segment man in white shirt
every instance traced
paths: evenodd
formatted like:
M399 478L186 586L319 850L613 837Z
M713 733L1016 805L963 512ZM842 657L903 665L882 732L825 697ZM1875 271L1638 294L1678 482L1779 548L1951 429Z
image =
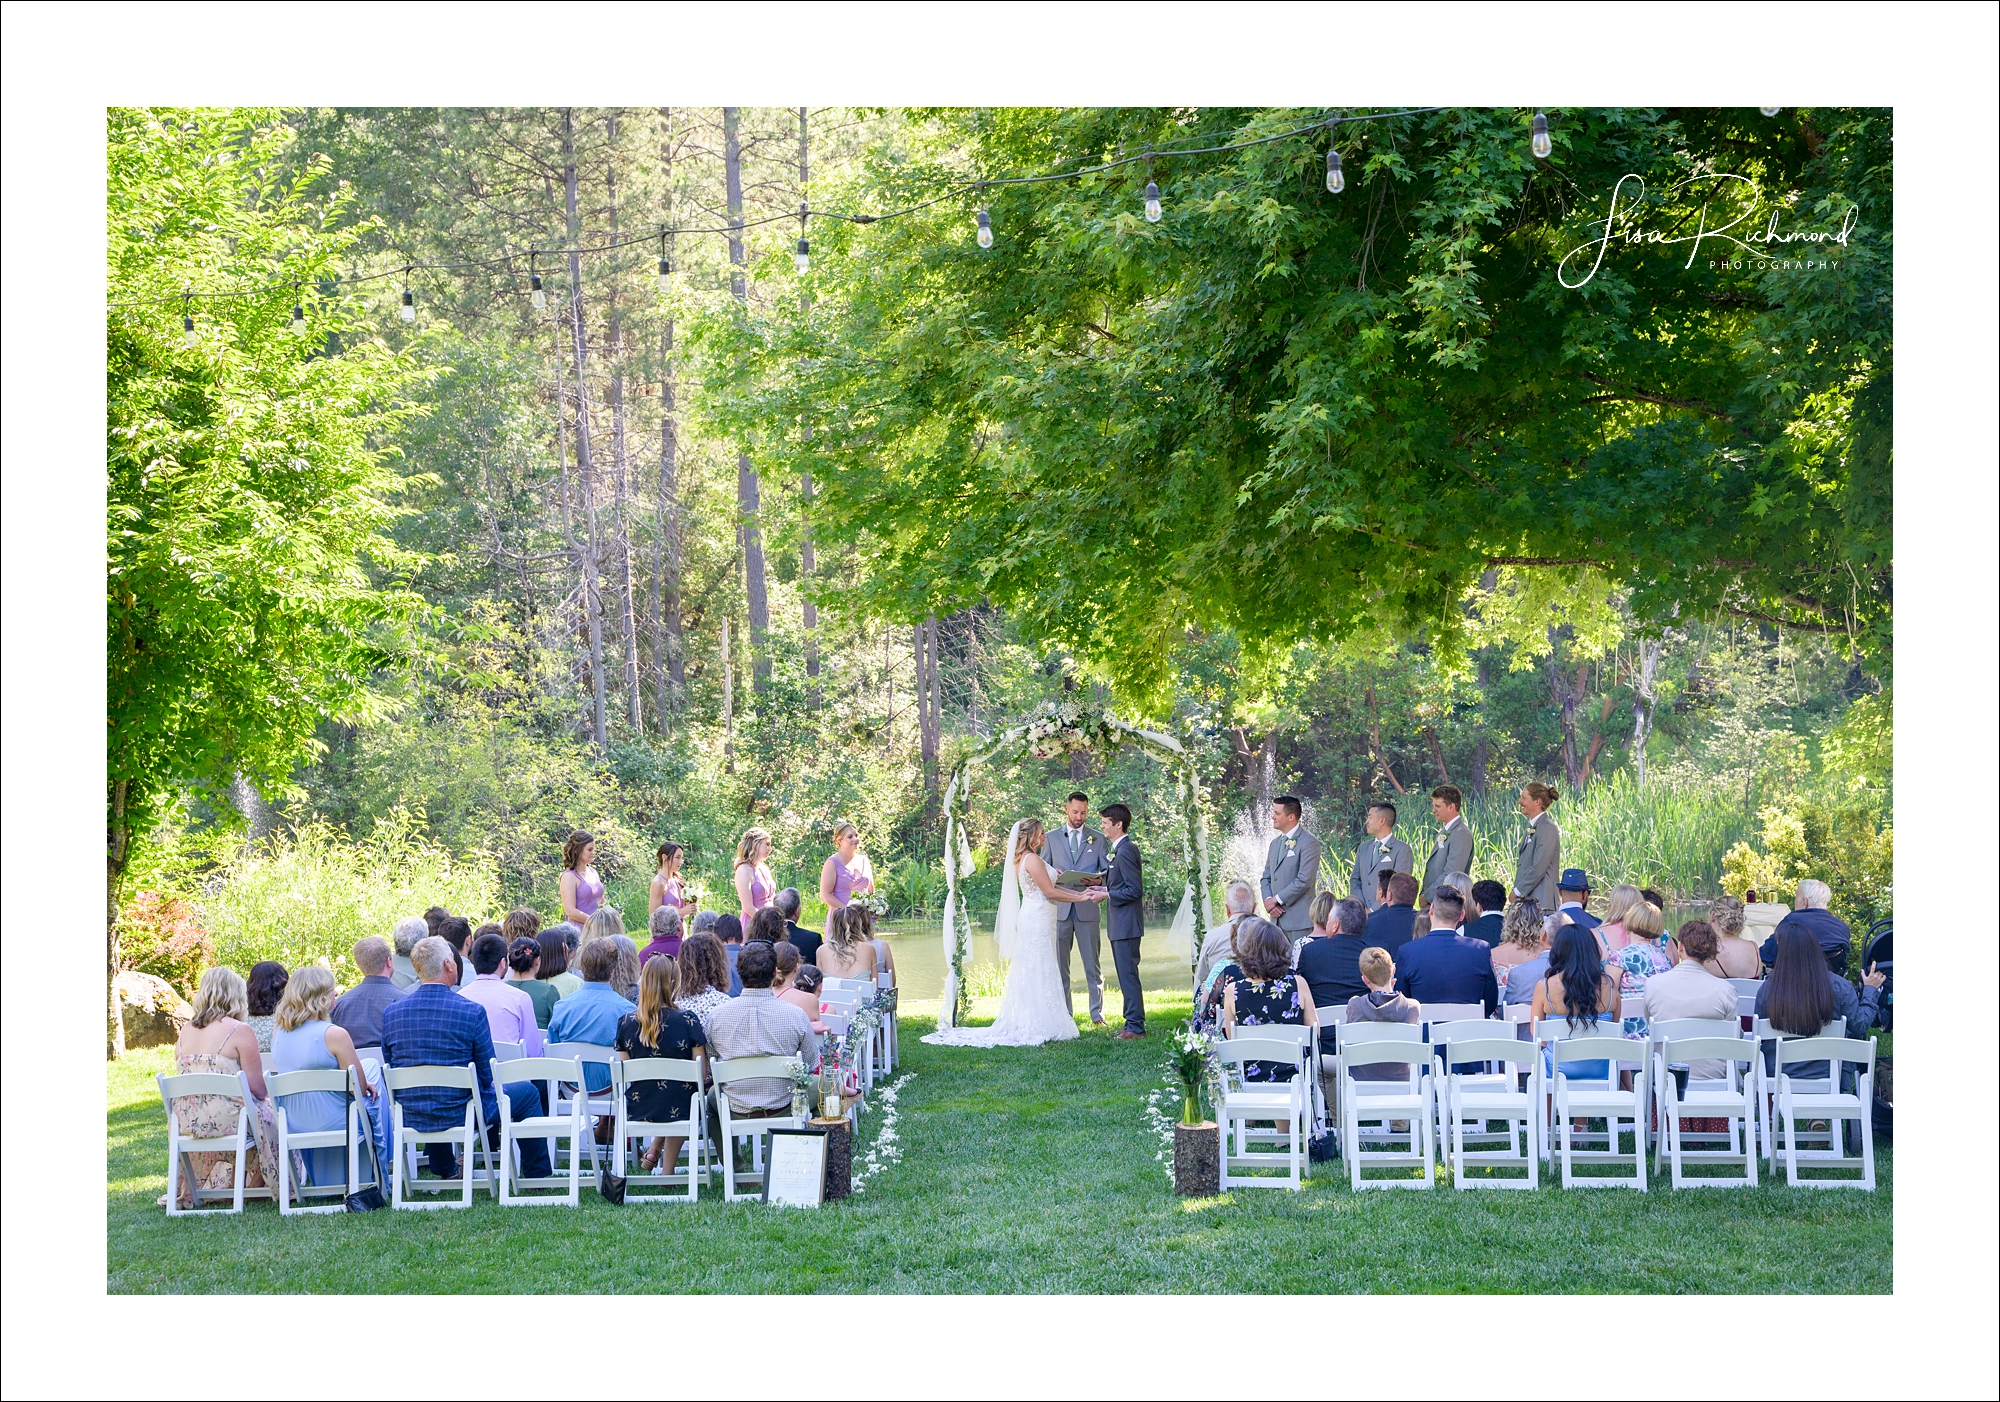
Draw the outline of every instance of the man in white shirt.
M1104 1025L1099 912L1096 902L1058 902L1057 949L1066 1001L1070 999L1071 948L1080 943L1091 1020L1094 1025ZM1042 856L1053 878L1067 871L1101 874L1109 869L1106 841L1100 832L1085 830L1089 802L1086 794L1072 791L1065 804L1065 822L1045 837Z

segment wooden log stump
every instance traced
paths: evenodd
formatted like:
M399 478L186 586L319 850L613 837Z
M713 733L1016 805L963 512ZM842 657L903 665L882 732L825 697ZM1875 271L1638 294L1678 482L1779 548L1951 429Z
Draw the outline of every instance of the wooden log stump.
M1220 1167L1221 1139L1216 1123L1211 1121L1196 1125L1176 1124L1175 1129L1174 1154L1174 1191L1181 1196L1214 1196L1220 1192Z
M850 1196L852 1191L852 1123L843 1115L834 1119L816 1118L809 1123L811 1128L824 1131L827 1137L824 1200L830 1201Z

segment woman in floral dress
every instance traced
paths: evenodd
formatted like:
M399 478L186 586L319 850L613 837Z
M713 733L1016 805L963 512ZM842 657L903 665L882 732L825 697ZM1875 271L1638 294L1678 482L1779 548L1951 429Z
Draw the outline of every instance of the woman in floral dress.
M1317 1014L1305 979L1291 970L1291 942L1276 925L1259 917L1247 917L1238 924L1234 941L1240 967L1224 984L1222 1024L1227 1036L1234 1037L1237 1029L1267 1026L1317 1026ZM1297 1068L1293 1064L1254 1060L1243 1064L1245 1082L1280 1083L1293 1079Z
M198 990L192 1017L176 1039L176 1064L180 1074L217 1073L233 1077L242 1072L250 1090L251 1134L256 1152L245 1166L245 1188L273 1186L278 1182L275 1111L266 1090L256 1035L247 1021L247 988L241 976L229 968L214 968L205 973ZM172 1104L178 1130L184 1138L209 1139L234 1135L242 1102L222 1094L177 1097ZM235 1154L203 1151L186 1154L179 1185L179 1207L193 1207L195 1187L210 1192L234 1192ZM302 1170L294 1181L305 1181Z

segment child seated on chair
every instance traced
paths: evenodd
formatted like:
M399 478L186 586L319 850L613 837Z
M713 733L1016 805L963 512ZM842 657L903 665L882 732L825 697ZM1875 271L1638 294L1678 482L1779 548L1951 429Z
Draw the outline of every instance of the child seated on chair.
M1418 1024L1421 1013L1420 1004L1393 989L1397 972L1392 957L1384 948L1370 946L1359 955L1359 972L1369 991L1351 998L1347 1004L1346 1021L1349 1025L1362 1022ZM1408 1080L1408 1068L1397 1063L1355 1067L1350 1073L1356 1082Z

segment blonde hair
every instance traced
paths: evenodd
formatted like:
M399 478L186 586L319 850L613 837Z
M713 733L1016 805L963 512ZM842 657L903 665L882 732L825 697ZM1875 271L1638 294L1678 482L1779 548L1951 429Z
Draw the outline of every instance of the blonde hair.
M1543 916L1538 904L1533 898L1523 897L1508 910L1503 922L1503 943L1533 951L1541 950L1544 937Z
M752 826L744 831L739 841L735 865L739 867L748 864L754 864L757 859L755 855L757 843L761 842L774 845L770 833L760 826Z
M1663 913L1649 902L1641 900L1625 917L1624 926L1630 936L1645 936L1656 940L1665 932Z
M832 835L836 843L845 835L852 834L859 841L860 836L857 826L850 821L841 821L834 827Z
M1039 819L1026 819L1021 824L1018 841L1013 860L1018 865L1025 856L1031 852L1040 852L1045 844L1046 832L1044 825Z
M1604 923L1624 925L1634 908L1646 904L1640 889L1630 884L1619 884L1612 887L1607 897L1607 905Z
M333 1003L338 995L338 986L331 972L316 965L307 965L295 971L291 976L275 1013L275 1024L279 1029L294 1030L308 1022L327 1020Z
M641 1044L656 1047L665 1012L674 1006L678 985L678 973L674 961L664 957L657 957L648 961L639 975L637 1005Z
M1708 922L1721 938L1732 938L1740 935L1745 925L1745 909L1743 901L1733 896L1723 896L1715 899L1710 905Z
M193 1005L193 1013L189 1024L196 1028L203 1028L223 1018L232 1018L240 1021L247 1018L247 987L242 977L231 968L218 966L203 973Z
M1382 988L1392 985L1395 974L1395 965L1389 952L1381 947L1371 946L1362 951L1358 960L1358 968L1362 977L1371 987Z
M841 954L844 964L849 958L848 950L857 942L868 942L867 926L861 918L862 912L852 905L834 910L831 915L825 935L825 941Z
M609 939L626 933L622 913L615 906L603 905L589 916L581 936L584 943L601 938Z

